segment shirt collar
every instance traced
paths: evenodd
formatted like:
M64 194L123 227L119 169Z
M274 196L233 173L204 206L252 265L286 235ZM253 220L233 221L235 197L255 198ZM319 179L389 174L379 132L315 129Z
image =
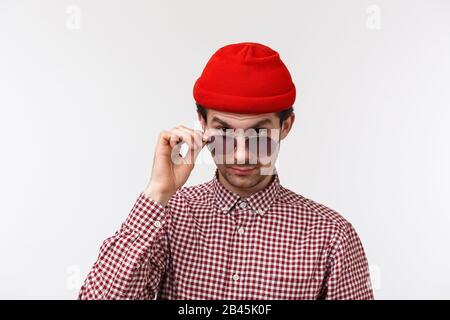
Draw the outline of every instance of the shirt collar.
M228 214L237 202L245 201L249 205L251 210L261 215L264 215L279 195L280 187L280 182L277 170L274 168L274 177L270 184L263 189L248 197L243 198L234 192L225 188L218 178L218 169L216 168L212 181L212 187L216 205L217 207L216 213L221 214Z

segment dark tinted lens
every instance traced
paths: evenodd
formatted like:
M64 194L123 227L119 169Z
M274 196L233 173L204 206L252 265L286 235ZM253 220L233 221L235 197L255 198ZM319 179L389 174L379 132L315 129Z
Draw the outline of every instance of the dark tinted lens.
M265 135L255 136L247 137L245 141L245 145L249 152L250 153L256 156L263 157L271 156L277 149L278 143L270 137ZM232 154L236 145L236 140L232 136L226 135L214 135L209 138L207 145L208 149L212 152L213 156L219 155L223 155Z
M277 142L268 136L257 136L253 137L249 137L246 146L248 148L249 152L260 157L264 157L272 155L276 150L277 146Z
M218 155L224 155L232 153L234 150L234 138L226 135L214 135L209 138L207 145L208 149L212 152L213 156Z
M214 150L214 146L213 143L215 142L216 138L216 136L210 136L207 141L207 144L206 144L208 148L211 152Z

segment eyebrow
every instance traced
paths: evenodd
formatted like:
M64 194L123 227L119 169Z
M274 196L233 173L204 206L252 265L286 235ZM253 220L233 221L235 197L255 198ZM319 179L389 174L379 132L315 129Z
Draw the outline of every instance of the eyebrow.
M270 124L273 122L268 117L257 122L248 128L256 128L269 123ZM215 116L212 116L214 117L210 120L213 122L216 122L227 128L232 128L232 126L225 121Z

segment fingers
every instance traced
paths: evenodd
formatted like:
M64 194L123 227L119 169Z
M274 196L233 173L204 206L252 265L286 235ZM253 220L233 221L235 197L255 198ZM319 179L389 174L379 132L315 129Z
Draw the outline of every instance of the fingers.
M171 133L170 143L171 147L175 147L177 144L182 143L186 143L189 147L190 148L197 148L201 147L201 144L199 144L198 137L192 132L190 132L186 130L178 128L175 128L170 131Z
M175 127L168 131L163 131L161 134L161 139L162 143L170 146L172 159L175 164L185 163L186 164L193 164L197 156L206 143L206 140L204 136L202 131L198 130L194 130L182 125L178 125L180 126ZM188 153L184 156L180 154L181 147L184 145L185 142L188 147Z
M176 127L170 130L165 130L160 133L160 141L164 144L170 145L171 148L174 148L177 144L181 142L186 142L190 147L194 143L201 147L202 145L202 132L197 130L197 131L192 130L192 131L187 130L183 128Z
M193 139L197 146L202 147L203 147L205 140L203 132L199 130L195 130L187 127L183 125L180 125L175 128L177 129L187 133L187 134L191 135Z
M170 134L169 143L172 149L173 148L177 145L177 144L183 140L183 138L181 134L180 136L180 132L176 132L176 130L172 129L171 131L170 129Z

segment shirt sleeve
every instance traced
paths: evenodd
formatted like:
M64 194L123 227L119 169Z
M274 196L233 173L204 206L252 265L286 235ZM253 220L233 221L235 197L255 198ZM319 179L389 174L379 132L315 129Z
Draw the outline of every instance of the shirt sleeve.
M88 274L78 294L78 300L99 299L139 299L143 300L154 299L158 291L159 285L167 265L168 255L168 243L166 225L169 221L170 211L168 207L164 207L143 192L139 196L126 220L115 234L103 241L97 260Z
M329 275L326 284L326 288L325 299L330 300L373 300L374 298L370 277L368 263L361 241L352 225L349 222L346 229L342 232L340 232L334 245L331 254L329 270Z

